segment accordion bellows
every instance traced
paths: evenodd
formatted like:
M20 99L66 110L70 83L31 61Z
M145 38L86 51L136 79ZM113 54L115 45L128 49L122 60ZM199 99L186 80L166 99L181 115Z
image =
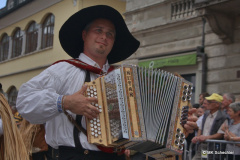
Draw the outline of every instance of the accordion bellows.
M125 64L104 76L100 77L93 81L86 83L88 87L86 94L87 97L98 97L98 103L92 103L92 105L96 106L100 112L99 117L92 120L87 119L87 131L89 143L92 143L109 147L114 147L125 146L126 148L138 151L155 158L159 158L171 155L182 154L185 137L183 126L187 120L189 106L193 88L191 83L183 79L165 71L154 69L149 69L138 67L134 65L128 65Z

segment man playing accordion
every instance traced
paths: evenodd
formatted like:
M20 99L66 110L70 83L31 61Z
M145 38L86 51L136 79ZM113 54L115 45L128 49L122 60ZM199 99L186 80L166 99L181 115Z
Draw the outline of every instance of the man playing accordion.
M94 160L116 160L125 159L125 155L117 153L109 153L114 151L102 147L100 151L99 147L93 144L89 144L86 136L83 132L79 133L79 131L68 118L71 117L85 130L86 126L85 117L92 119L97 117L99 113L98 109L91 104L97 102L97 98L93 97L89 98L85 97L83 93L87 90L87 86L83 84L86 81L91 81L97 78L103 73L107 73L113 69L110 65L124 60L133 54L138 48L140 43L132 36L127 27L121 14L116 10L108 6L99 5L82 9L70 17L62 26L59 33L59 38L63 49L75 60L65 61L61 61L51 66L35 77L21 86L18 94L17 105L17 109L22 116L31 123L36 124L45 124L46 136L46 141L50 146L59 150L59 160L69 159L74 160L85 159ZM185 127L189 132L193 132L193 128L196 126L195 119L190 117Z

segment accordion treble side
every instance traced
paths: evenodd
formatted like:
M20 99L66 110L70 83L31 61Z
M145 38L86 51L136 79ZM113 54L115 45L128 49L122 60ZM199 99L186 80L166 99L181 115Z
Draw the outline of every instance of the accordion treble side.
M104 76L100 77L93 81L86 83L88 87L86 94L87 97L98 97L98 103L93 103L100 111L99 117L92 120L86 119L87 123L88 142L109 147L118 147L123 145L127 148L138 151L155 158L159 158L182 153L185 136L185 131L183 127L187 120L189 106L193 89L191 83L170 73L163 71L143 68L132 65L122 65L121 67Z

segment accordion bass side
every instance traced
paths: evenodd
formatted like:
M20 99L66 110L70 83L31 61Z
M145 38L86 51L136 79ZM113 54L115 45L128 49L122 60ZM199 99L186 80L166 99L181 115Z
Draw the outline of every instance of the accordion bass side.
M138 67L134 65L122 65L121 67L104 76L100 77L93 81L86 83L88 87L86 94L87 97L98 97L98 103L91 103L99 109L100 113L98 117L92 120L86 119L87 123L88 142L109 147L115 147L124 146L129 149L136 150L154 158L162 158L171 155L183 154L182 153L185 137L185 130L183 126L187 121L189 107L193 88L191 83L183 79L165 71L154 69L149 69Z

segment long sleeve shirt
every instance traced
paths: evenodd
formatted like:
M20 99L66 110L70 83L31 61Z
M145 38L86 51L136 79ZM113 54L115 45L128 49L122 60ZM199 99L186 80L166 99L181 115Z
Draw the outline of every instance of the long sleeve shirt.
M21 86L18 94L17 103L17 109L20 114L28 121L33 124L45 124L46 133L45 137L47 144L56 149L60 146L66 146L75 147L73 135L73 131L74 125L70 122L65 114L59 112L57 104L58 97L64 95L70 95L80 90L85 80L86 75L86 71L82 69L76 67L66 62L60 62L56 64L51 66L45 70L37 76L33 78L29 81ZM88 143L86 135L80 132L79 138L83 148L91 150L100 150L94 145ZM80 60L88 64L99 68L98 64L84 54L82 52L79 57ZM99 77L99 75L91 72L90 75L91 81ZM109 69L109 65L107 61L102 69L104 73ZM82 119L82 124L83 128L87 128L84 115ZM67 111L72 115L75 120L76 114Z

